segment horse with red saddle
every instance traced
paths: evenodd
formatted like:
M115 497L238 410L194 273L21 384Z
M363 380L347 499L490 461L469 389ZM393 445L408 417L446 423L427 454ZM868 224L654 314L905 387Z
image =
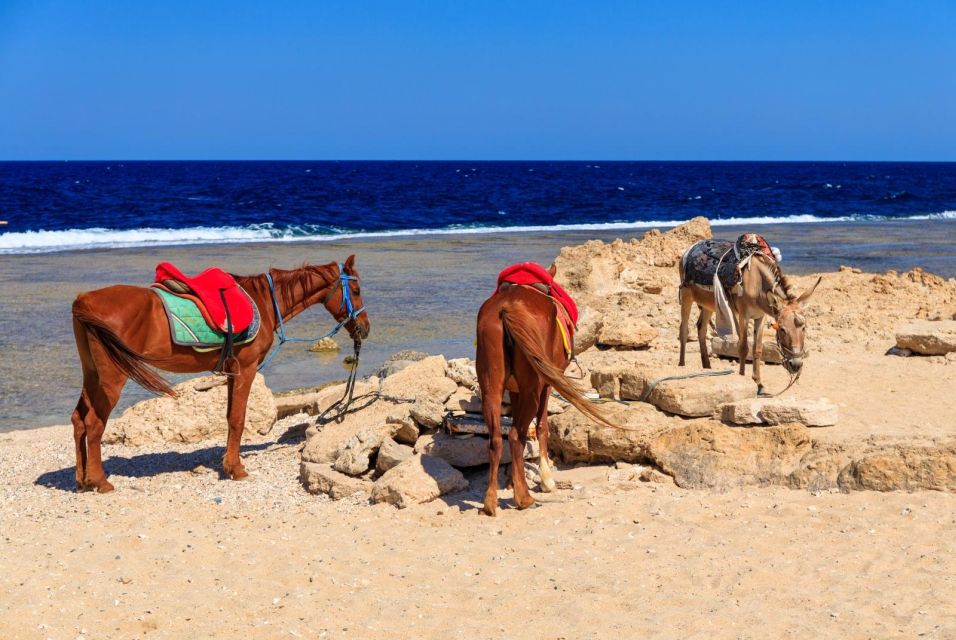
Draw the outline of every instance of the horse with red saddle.
M257 369L269 360L275 333L286 343L284 324L314 304L322 304L339 324L329 334L345 327L358 348L369 332L370 322L361 297L360 278L351 255L343 264L308 265L292 270L270 269L267 273L251 276L234 276L214 268L190 278L168 262L158 265L155 288L116 285L78 295L72 307L73 327L83 372L83 390L72 416L76 454L76 478L78 490L112 491L102 465L101 440L108 419L128 378L156 393L173 395L171 387L152 367L181 374L217 370L228 375L227 444L223 462L224 472L235 481L247 476L239 456L248 397ZM190 324L188 309L193 307L205 322ZM207 341L184 342L176 337L194 337L203 333ZM219 339L220 348L208 342L210 336ZM175 301L188 298L187 306ZM179 315L169 311L175 306Z
M508 436L511 455L511 481L516 507L523 509L533 505L522 462L531 422L537 417L536 435L539 443L541 489L547 493L555 489L548 456L547 408L552 387L581 412L599 422L614 427L564 374L573 356L573 333L578 311L571 297L554 281L555 264L547 270L534 263L522 263L508 268L499 274L497 289L478 311L476 366L481 394L483 416L489 431L489 479L483 507L484 514L495 516L497 509L497 473L503 451L501 420L501 406L505 389L510 393L513 421Z

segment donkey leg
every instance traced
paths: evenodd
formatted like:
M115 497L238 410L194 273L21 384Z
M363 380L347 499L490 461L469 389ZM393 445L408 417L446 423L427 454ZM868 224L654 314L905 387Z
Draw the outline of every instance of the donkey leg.
M233 480L241 480L248 476L240 459L240 448L242 435L244 428L248 398L255 375L255 367L249 367L236 371L238 365L234 363L230 370L231 375L228 380L227 387L227 415L228 431L226 451L223 460L223 471Z
M753 337L754 341L753 370L753 379L757 384L757 394L761 395L765 392L761 380L761 374L763 343L762 336L764 328L764 319L760 318L754 321L754 328Z
M518 509L524 509L532 506L535 502L530 493L524 468L524 452L526 447L528 430L532 420L538 412L538 399L541 393L526 392L520 394L518 401L512 408L514 413L512 427L508 435L511 457L511 476L514 493L514 500Z
M747 318L744 312L738 310L737 324L739 343L738 347L739 367L739 375L744 376L746 367L747 358L749 350L748 337L748 325Z
M697 326L699 347L701 355L702 365L704 369L710 369L711 365L707 345L707 338L708 330L713 312L708 310L700 306L700 313Z
M537 438L539 445L539 461L540 487L543 492L549 493L555 491L556 484L552 477L549 458L548 443L549 428L548 423L548 402L550 395L550 387L546 386L543 390L539 399L539 403L537 429Z
M679 366L685 366L685 349L688 336L688 324L693 305L693 296L691 292L687 287L681 286L679 289L679 298L681 309L681 317L679 335L680 347Z

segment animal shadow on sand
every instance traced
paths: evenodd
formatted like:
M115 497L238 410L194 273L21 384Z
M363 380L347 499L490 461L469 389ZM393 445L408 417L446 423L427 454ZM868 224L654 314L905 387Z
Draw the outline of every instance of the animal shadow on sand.
M214 469L219 469L220 478L226 480L227 476L220 468L225 450L224 446L213 446L186 452L173 451L135 455L127 457L121 456L112 456L103 462L107 475L134 478L148 477L160 474L190 471L201 465ZM35 481L36 485L59 490L72 492L76 490L75 466L71 466L41 474ZM262 451L278 443L272 441L241 446L241 453ZM287 444L289 439L279 438L279 443Z

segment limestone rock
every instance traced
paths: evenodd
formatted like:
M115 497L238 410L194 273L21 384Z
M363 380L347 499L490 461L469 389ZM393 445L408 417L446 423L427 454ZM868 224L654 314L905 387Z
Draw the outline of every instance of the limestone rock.
M331 421L322 425L313 425L306 429L306 441L301 454L304 461L331 464L335 463L347 442L355 435L361 431L374 428L384 436L392 436L399 428L400 424L387 422L390 416L407 415L408 408L405 404L398 405L381 399L377 399L362 410L346 415L342 421Z
M414 403L410 408L410 415L414 421L424 428L429 429L436 429L441 426L445 413L444 406L428 398L423 398Z
M733 374L727 375L690 378L681 380L672 380L660 382L650 393L646 400L661 409L670 413L691 417L711 416L719 405L756 396L757 387L751 378Z
M956 491L956 451L951 450L928 449L924 450L913 448L872 454L855 461L842 470L839 477L839 485L846 490L862 490L891 491L900 490L911 491L925 489L947 491Z
M477 376L475 364L471 359L467 358L448 359L447 366L446 375L460 386L473 390L478 388Z
M900 327L896 335L896 346L901 349L908 349L916 353L924 355L944 355L951 352L956 352L956 320L944 320L940 321L924 321L911 323Z
M416 444L414 449L415 453L431 455L442 459L455 467L466 468L488 464L489 458L489 440L483 437L475 436L462 438L442 433L422 436ZM537 439L528 439L524 453L525 458L537 458L539 450ZM506 464L511 461L510 446L505 438L501 463Z
M658 468L674 478L675 482L682 488L719 487L783 482L799 466L804 455L811 451L811 443L808 430L801 425L782 425L758 429L736 428L708 420L692 422L682 427L671 429L656 436L649 444L649 453Z
M482 409L481 399L472 391L463 387L459 387L445 403L445 410L450 411L463 411L471 413L480 413Z
M384 396L396 399L409 400L421 400L426 399L442 405L457 388L457 383L445 376L446 362L444 356L430 356L409 365L401 370L386 377L381 386L381 392Z
M345 391L345 383L331 385L315 391L308 391L292 393L284 393L276 395L275 400L278 418L282 418L299 413L306 413L313 416L320 414L341 398ZM378 386L378 379L373 377L368 380L356 381L354 396L359 396L377 390Z
M737 359L739 355L739 341L734 337L729 337L714 336L711 341L711 350L713 354L721 357ZM774 364L780 364L783 360L783 356L778 344L774 341L763 341L762 362ZM753 362L754 345L752 338L748 338L748 349L747 362Z
M811 427L820 427L836 425L838 416L838 408L835 404L820 400L806 400L789 397L778 397L776 398L749 398L722 405L718 408L718 413L722 421L733 424L763 424L776 425L796 422Z
M370 494L372 486L371 481L351 477L334 470L329 464L302 462L300 466L300 479L307 492L314 494L326 494L336 500L350 496L358 496L365 497Z
M597 336L597 344L630 349L646 348L658 335L659 331L642 318L622 311L606 315Z
M409 409L405 409L395 411L386 417L386 423L393 425L392 430L392 437L399 443L410 445L414 445L419 436L419 427L409 413Z
M411 446L400 444L391 438L385 438L379 448L376 463L376 470L380 473L384 473L396 466L406 459L413 455L413 450Z
M225 439L228 429L226 418L227 404L227 386L223 384L209 384L219 382L214 375L183 382L175 386L176 397L165 396L147 399L128 408L117 418L110 421L104 436L104 442L125 444L135 446L151 443L170 442L192 443L210 439ZM261 374L256 374L249 396L243 440L248 442L259 439L256 434L268 433L277 418L276 402Z
M587 306L583 306L579 308L579 317L576 330L574 334L574 350L575 354L579 354L594 346L598 340L598 335L603 327L603 319L602 315L592 308Z
M428 502L446 494L466 489L469 483L459 471L440 458L427 455L413 455L388 471L374 483L371 496L372 503L384 502L403 508L414 504Z
M614 403L602 405L601 409L611 422L626 429L618 429L596 423L573 407L563 413L548 420L549 430L549 449L553 456L566 462L606 462L610 461L641 462L647 460L649 442L657 433L683 423L681 419L666 415L646 403L627 405Z
M340 350L339 344L331 337L326 337L317 341L310 346L309 351L314 352L335 352Z
M367 427L360 430L349 438L339 449L333 467L337 471L353 476L358 476L367 472L371 466L371 458L378 450L391 427L387 422L385 427Z

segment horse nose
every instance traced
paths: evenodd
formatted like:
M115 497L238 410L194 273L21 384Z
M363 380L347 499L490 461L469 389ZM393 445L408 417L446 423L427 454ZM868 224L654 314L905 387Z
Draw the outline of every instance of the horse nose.
M796 358L792 358L787 362L793 370L797 371L801 369L803 364L803 358L798 357Z

